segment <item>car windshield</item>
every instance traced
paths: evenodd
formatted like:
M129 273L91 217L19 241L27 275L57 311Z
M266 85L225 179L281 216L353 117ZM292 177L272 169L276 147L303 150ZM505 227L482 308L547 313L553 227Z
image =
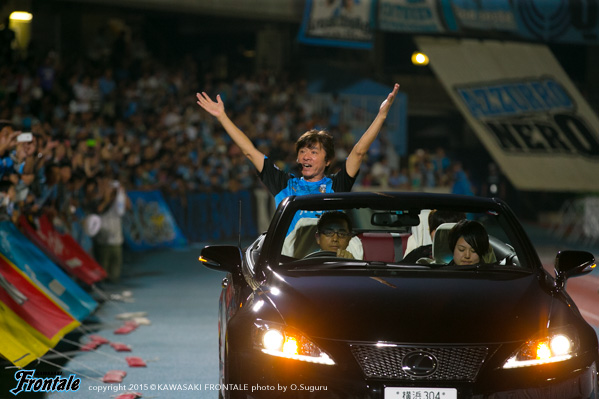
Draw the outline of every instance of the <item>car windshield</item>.
M531 266L525 264L519 254L519 244L503 215L496 211L471 212L467 209L379 209L361 207L324 211L298 210L287 228L287 234L282 247L280 264L293 266L319 263L322 268L373 266L433 269L438 268L479 269L491 266L496 270L516 269L529 270Z

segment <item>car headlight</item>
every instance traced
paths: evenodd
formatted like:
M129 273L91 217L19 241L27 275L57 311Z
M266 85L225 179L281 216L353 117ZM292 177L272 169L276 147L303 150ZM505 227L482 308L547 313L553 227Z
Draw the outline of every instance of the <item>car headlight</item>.
M330 365L334 365L335 363L328 354L321 349L304 335L298 331L287 326L277 323L268 322L261 320L257 320L254 324L253 338L255 348L260 350L264 353L269 355L320 364Z
M564 361L576 356L578 348L578 337L572 329L560 329L558 330L550 330L545 334L534 339L529 340L517 350L515 354L506 361L503 368L515 368L539 365Z

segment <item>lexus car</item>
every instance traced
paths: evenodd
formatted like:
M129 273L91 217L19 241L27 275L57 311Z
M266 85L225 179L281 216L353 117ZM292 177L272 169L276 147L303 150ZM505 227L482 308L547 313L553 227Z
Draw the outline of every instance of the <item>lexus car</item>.
M554 271L546 271L522 225L506 203L498 199L438 194L360 192L291 196L280 203L266 232L245 248L217 244L203 248L199 259L205 267L223 272L222 291L219 302L219 385L221 398L280 398L473 399L526 398L551 399L598 398L597 367L599 359L597 334L580 313L566 289L567 279L591 272L596 265L592 253L564 249L556 254ZM460 265L453 258L456 232L461 220L475 221L482 225L488 251L478 254L478 262ZM351 220L350 232L324 229L318 222L328 212L342 212ZM323 235L346 238L349 257L319 247L317 237ZM431 231L428 223L431 213L441 212L460 215L456 221L443 223ZM429 245L430 250L417 257L407 255Z

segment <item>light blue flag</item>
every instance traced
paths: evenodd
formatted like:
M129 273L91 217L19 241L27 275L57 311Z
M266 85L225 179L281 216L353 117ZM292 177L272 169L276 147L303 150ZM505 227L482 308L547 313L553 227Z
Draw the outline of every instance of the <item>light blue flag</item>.
M135 251L157 248L174 247L181 247L187 245L187 240L181 231L174 218L168 205L159 190L153 191L129 191L127 192L132 204L132 209L127 212L123 218L123 230L125 242L128 248Z

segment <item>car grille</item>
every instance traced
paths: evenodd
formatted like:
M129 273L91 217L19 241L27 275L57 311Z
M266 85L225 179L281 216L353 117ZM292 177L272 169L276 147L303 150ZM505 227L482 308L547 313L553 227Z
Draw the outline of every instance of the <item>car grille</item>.
M467 346L457 347L439 347L435 346L427 347L420 347L393 345L385 346L355 344L350 346L352 352L367 378L376 378L406 380L425 380L436 381L447 380L474 381L488 353L488 348ZM408 368L404 368L406 356L415 352L425 353L436 361L436 365L429 375L415 375Z

